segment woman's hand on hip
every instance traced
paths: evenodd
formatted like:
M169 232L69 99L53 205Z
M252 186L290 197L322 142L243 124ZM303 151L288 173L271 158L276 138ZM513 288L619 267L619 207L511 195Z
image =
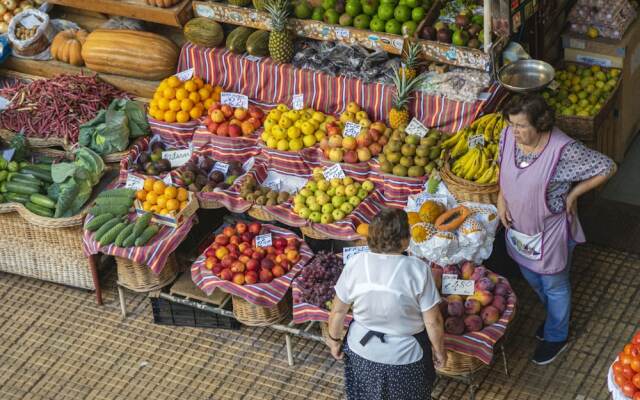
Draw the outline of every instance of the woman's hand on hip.
M331 355L337 360L342 360L344 356L344 355L342 351L342 342L338 341L335 341L329 338L325 338L325 342L328 346L330 349Z
M577 204L578 196L572 189L567 196L566 201L566 209L568 214L572 215L576 215L577 211Z
M442 368L446 365L447 359L447 351L441 352L434 351L434 366L437 368Z
M513 220L506 203L500 191L498 198L497 205L498 215L502 223L506 228L510 228L512 224Z

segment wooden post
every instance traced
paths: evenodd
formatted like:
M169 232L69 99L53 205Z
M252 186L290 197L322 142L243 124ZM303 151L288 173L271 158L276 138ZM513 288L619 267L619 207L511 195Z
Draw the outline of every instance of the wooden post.
M103 302L97 267L97 259L100 255L92 255L88 257L89 267L91 271L93 281L95 288L96 301L98 305L103 305Z
M492 16L491 18L492 10L492 0L484 0L483 8L484 18L484 26L483 30L484 40L484 49L485 53L489 53L492 43L491 44L492 24Z

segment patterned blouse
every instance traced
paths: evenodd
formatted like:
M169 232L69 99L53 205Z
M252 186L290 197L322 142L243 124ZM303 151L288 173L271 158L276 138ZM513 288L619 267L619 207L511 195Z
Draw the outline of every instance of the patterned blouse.
M557 213L563 211L565 207L565 198L572 188L574 183L583 181L596 176L605 176L610 174L614 167L614 161L608 157L594 150L590 149L577 140L567 145L563 149L558 162L555 174L552 178L547 189L546 198L551 212ZM516 162L520 165L529 165L536 160L540 153L534 153L526 154L516 145ZM499 148L502 149L503 145L504 135L501 138ZM500 153L498 163L502 155Z

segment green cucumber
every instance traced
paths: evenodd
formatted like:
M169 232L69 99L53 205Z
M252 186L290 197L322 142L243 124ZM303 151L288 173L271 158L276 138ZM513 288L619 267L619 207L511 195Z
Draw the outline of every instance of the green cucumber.
M121 231L126 228L127 224L126 222L120 222L110 229L102 236L98 242L103 246L109 245L114 242L116 238Z
M152 213L146 213L137 218L133 232L136 237L136 238L142 235L145 230L148 226L150 222L152 217Z
M99 197L95 199L95 204L99 206L109 205L114 206L125 206L128 208L133 205L133 199L126 197Z
M54 214L52 209L45 207L39 205L29 201L24 204L27 209L32 212L40 216L52 218Z
M25 167L20 170L20 172L24 174L28 174L34 176L34 177L49 183L53 183L53 178L52 180L51 172L44 171L40 169L36 168L29 167Z
M0 182L2 182L6 180L8 176L9 172L5 170L1 170L3 171L0 171Z
M35 185L39 186L39 187L43 185L43 182L33 176L19 173L16 173L12 175L11 176L8 180L12 182L18 182Z
M121 247L126 248L130 247L134 245L137 238L135 234L132 231L129 236L124 240Z
M112 214L115 216L121 216L127 214L129 211L129 207L123 206L97 205L93 207L89 211L92 215L96 216L107 213Z
M33 203L43 207L53 209L55 210L56 204L52 199L44 195L40 194L32 194L30 197L30 201Z
M130 223L122 230L120 232L116 238L115 241L115 245L118 247L122 247L124 240L129 237L133 231L135 224L131 223Z
M52 166L51 164L43 163L39 163L35 164L31 164L30 167L33 168L39 169L50 172L52 168Z
M96 216L90 221L85 225L85 229L89 231L93 232L97 230L104 224L114 218L114 214L101 214L103 215Z
M98 242L100 242L101 238L112 228L121 222L121 218L119 217L115 217L105 223L96 231L94 239Z
M147 227L146 228L143 232L135 241L135 245L136 247L140 246L144 246L148 241L158 233L159 229L160 228L156 225L151 225Z
M136 196L135 195L136 191L134 189L122 188L117 188L119 189L114 189L105 191L99 194L97 198L103 198L124 197L128 197L132 199Z
M30 184L14 182L6 182L6 189L10 192L21 194L29 194L39 193L40 189L38 186Z
M29 195L14 193L12 192L8 192L4 194L8 202L15 202L23 204L25 204L30 201L29 196Z
M7 193L8 191L6 187L6 182L2 182L1 184L0 182L0 193Z

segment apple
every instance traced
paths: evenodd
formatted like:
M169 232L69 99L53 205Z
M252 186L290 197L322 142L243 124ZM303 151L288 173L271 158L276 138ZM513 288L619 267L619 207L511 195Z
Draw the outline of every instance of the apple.
M222 258L221 263L222 266L226 268L230 267L236 259L236 258L230 255L226 255L226 256Z
M234 227L228 226L224 228L222 234L230 238L232 236L236 234Z
M251 256L252 259L259 261L263 259L265 255L265 252L260 248L257 249L256 248ZM263 251L260 251L261 250Z
M216 249L212 247L208 247L204 254L207 258L211 257L215 257L215 251Z
M280 238L275 238L273 241L273 246L277 249L283 249L287 246L287 242L286 239L279 237Z
M248 244L252 243L253 237L254 239L254 234L253 234L250 232L243 232L241 236L243 242L247 243Z
M268 258L265 258L261 260L260 267L264 269L271 269L276 264L272 260Z
M213 122L208 122L210 123L206 124L207 128L208 131L212 133L216 133L219 126L219 123Z
M275 278L282 276L286 273L284 269L281 266L277 265L270 270Z
M220 247L222 248L217 249L215 254L217 259L221 260L229 254L229 250L225 247Z
M239 253L237 245L230 243L225 247L229 250L230 253Z
M238 137L242 136L242 130L240 126L236 124L232 123L230 123L228 129L228 133L229 137Z
M368 192L372 192L375 187L375 186L372 181L367 180L362 183L362 188Z
M244 249L245 251L247 248L251 249L251 247L250 243L244 242L244 241L238 245L238 248L241 253L244 253Z
M212 273L219 277L222 270L223 268L219 265L217 265L212 269Z
M217 235L214 242L222 246L227 246L225 245L229 244L229 237L226 236L222 234L218 235Z
M233 113L233 116L237 119L241 121L242 121L246 120L249 116L248 110L243 108L236 108Z
M228 122L224 121L226 122L221 122L218 126L215 133L219 136L228 136L229 132L229 126Z
M349 198L349 202L354 208L358 206L359 205L361 201L359 197L355 196Z
M214 257L207 257L205 263L205 268L211 270L217 265L217 259Z
M358 190L357 189L355 185L351 184L352 185L348 185L345 189L345 194L347 197L351 197L356 195Z
M252 257L254 251L252 247L249 247L240 253L245 256Z
M342 147L346 150L355 150L357 147L357 142L355 138L353 137L344 137L342 140Z
M289 260L283 260L280 264L285 271L290 271L293 265Z
M299 246L299 242L296 238L292 237L288 238L287 239L287 248L292 247L298 248Z
M220 273L219 275L220 279L226 280L228 281L232 280L233 276L233 274L230 270L229 268L223 268Z
M257 283L259 278L257 272L255 271L247 271L244 276L245 282L245 284L253 284Z
M240 222L238 223L237 223L235 228L238 234L242 235L242 234L246 233L248 228L247 224Z
M268 283L272 281L273 279L273 275L271 271L267 269L262 269L259 273L259 281L262 283Z
M349 202L345 202L340 206L340 210L346 215L350 215L354 208L354 206Z
M282 262L287 260L287 256L283 253L284 254L277 255L275 260L276 264L281 264Z
M210 115L211 121L219 124L225 121L225 116L221 110L213 110Z
M345 218L345 213L340 209L336 209L332 211L332 216L335 221L339 221Z
M368 147L362 147L357 150L358 158L360 162L365 162L370 160L372 156L371 152Z
M234 111L232 107L226 104L224 105L222 105L220 109L226 118L228 119L232 117Z
M209 111L218 110L220 110L221 106L221 103L219 102L215 102L209 107Z
M238 285L244 285L245 281L245 277L244 273L238 273L234 274L232 279L233 283L237 284Z
M246 266L246 270L251 271L257 271L259 268L259 263L257 260L253 259L252 259L248 261L245 266Z
M330 136L339 135L341 134L340 129L335 122L331 122L326 125L327 134Z
M354 150L349 150L344 153L343 158L344 162L349 163L357 163L358 161L358 155L356 151Z
M378 155L382 152L382 145L378 144L380 143L374 142L376 143L372 143L369 147L369 150L372 157L374 157Z
M277 248L275 251L275 255L278 256L284 254L284 248Z
M275 254L276 250L275 248L276 247L270 246L266 248L267 255L270 255Z
M299 252L296 250L288 250L286 253L286 259L292 263L294 263L294 264L298 262L300 258Z
M235 273L242 272L246 271L245 270L245 265L241 262L238 260L233 262L230 268L231 271Z
M262 227L261 223L257 222L252 222L249 226L249 232L254 235L259 235L262 229Z
M329 148L329 141L328 137L325 137L321 139L319 146L322 150L328 150Z
M238 261L242 262L245 266L251 259L249 256L245 255L242 255L238 257Z
M382 132L381 132L377 129L370 127L368 131L370 138L371 136L372 141L376 142L383 136Z
M270 260L275 264L275 260L277 256L274 252L273 254L267 254L266 258Z
M238 246L241 244L241 240L239 236L234 234L234 235L230 237L230 241L229 239L230 244L234 244L234 245Z
M338 163L342 162L344 157L344 153L342 149L340 148L332 148L329 152L329 157L328 157L330 161ZM336 137L338 136L333 136Z
M367 147L372 143L372 140L370 136L367 132L362 132L356 136L356 140L358 147L362 148Z

